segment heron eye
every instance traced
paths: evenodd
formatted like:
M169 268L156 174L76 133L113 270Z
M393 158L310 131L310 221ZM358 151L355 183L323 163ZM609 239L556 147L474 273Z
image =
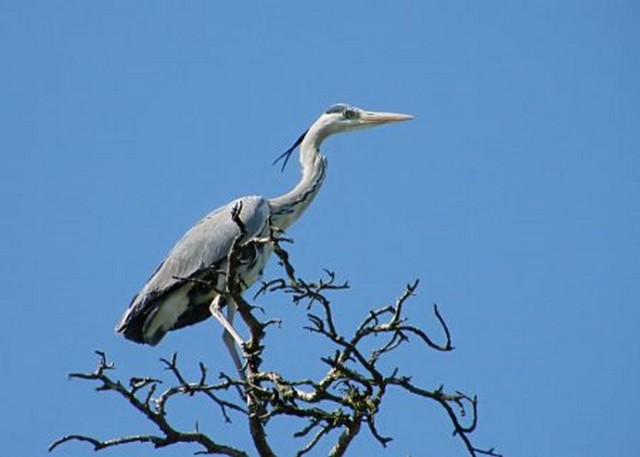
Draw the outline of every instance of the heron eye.
M345 119L354 119L358 117L358 112L352 109L347 109L343 111L343 115Z

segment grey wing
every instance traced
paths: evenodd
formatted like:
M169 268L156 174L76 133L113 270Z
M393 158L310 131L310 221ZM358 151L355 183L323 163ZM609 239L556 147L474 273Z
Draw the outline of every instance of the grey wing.
M231 212L238 203L243 203L240 218L247 230L247 239L259 236L264 228L268 223L270 214L267 201L263 197L251 196L236 200L218 209L206 216L187 232L171 251L143 289L141 294L154 294L171 287L185 278L191 278L197 273L225 259L235 238L240 233L239 226L232 220Z
M116 328L116 331L124 333L126 337L135 341L143 342L142 330L148 317L160 306L163 296L193 278L197 277L200 272L223 261L226 257L236 236L240 233L240 229L232 219L231 213L235 205L242 204L240 218L247 231L246 240L261 235L269 223L270 212L267 200L258 196L248 196L231 202L207 215L187 232L178 242L132 302Z

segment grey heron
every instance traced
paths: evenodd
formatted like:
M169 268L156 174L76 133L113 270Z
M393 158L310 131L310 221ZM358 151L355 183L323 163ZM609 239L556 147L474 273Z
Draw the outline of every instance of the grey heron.
M327 161L319 148L324 139L333 134L413 119L410 115L367 111L350 105L338 104L332 106L315 121L279 159L284 159L284 165L299 145L302 177L296 186L284 195L274 198L265 198L261 196L248 196L235 200L205 216L180 239L133 300L115 329L134 342L152 345L157 345L167 332L198 323L213 315L225 327L224 340L238 368L240 364L233 342L242 342L232 328L234 305L221 294L225 289L225 275L218 272L225 270L228 254L235 237L240 234L240 229L231 216L232 209L242 205L239 216L246 229L243 241L269 236L272 226L283 232L297 220L314 199L323 184L327 169ZM243 251L238 273L243 285L248 288L260 277L272 250L268 244L256 243ZM227 304L227 319L219 311Z

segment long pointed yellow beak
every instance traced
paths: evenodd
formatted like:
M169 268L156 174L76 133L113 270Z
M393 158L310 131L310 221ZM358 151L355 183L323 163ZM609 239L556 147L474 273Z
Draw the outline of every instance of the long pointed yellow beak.
M360 117L361 122L366 125L377 125L387 123L405 121L413 119L414 117L410 115L405 114L382 112L363 112Z

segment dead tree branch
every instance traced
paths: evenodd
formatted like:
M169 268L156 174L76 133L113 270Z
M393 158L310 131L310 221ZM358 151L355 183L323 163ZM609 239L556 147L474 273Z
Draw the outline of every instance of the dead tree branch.
M239 217L241 207L231 214L240 229L227 259L226 291L249 330L250 337L241 349L246 362L246 379L237 379L221 373L218 383L210 383L205 365L200 362L198 379L189 382L179 368L176 355L161 360L172 381L172 386L164 387L162 381L154 377L132 377L126 383L110 377L114 367L100 351L98 368L90 373L73 373L69 377L97 383L97 391L114 391L157 427L158 435L134 435L106 440L75 434L62 437L50 445L50 451L69 441L87 442L96 450L132 443L149 443L158 448L180 443L198 444L200 453L247 457L247 451L235 448L199 431L181 431L172 425L165 405L176 397L203 397L218 410L226 422L230 422L233 414L246 418L255 450L261 456L276 456L265 432L272 421L285 419L300 424L294 439L302 441L295 456L303 456L313 451L319 443L332 439L330 457L344 456L353 441L364 429L384 448L393 440L380 430L376 422L385 394L393 388L412 396L439 404L449 418L454 433L471 457L482 455L500 457L493 448L485 449L474 446L471 436L478 426L478 399L461 392L447 393L442 385L431 390L414 384L410 377L401 374L402 367L387 369L381 366L400 362L393 358L394 353L414 339L425 349L446 352L454 350L450 331L438 307L434 305L432 313L442 335L436 338L409 320L407 308L419 285L417 280L407 285L394 303L368 311L352 332L341 331L328 296L349 288L348 282L339 282L333 272L327 271L317 282L309 282L299 277L281 243L290 240L278 239L275 232L267 239L244 241L246 232ZM255 308L241 296L245 288L237 274L242 252L251 243L268 243L280 260L285 276L263 283L254 299L266 293L282 294L295 304L306 306L309 332L331 343L332 351L319 359L326 367L325 373L317 379L286 380L277 370L263 370L263 351L267 337L267 328L278 319L262 321L256 317Z
M159 429L162 435L136 435L106 440L100 440L90 437L76 434L68 435L57 440L50 445L49 452L62 444L71 441L82 441L91 443L95 450L131 443L151 443L157 448L164 447L178 443L194 443L203 448L205 453L241 457L249 456L244 451L215 442L211 437L197 431L187 432L178 431L169 422L165 408L167 401L177 395L186 394L192 395L199 392L205 393L209 399L213 399L215 391L228 390L235 382L227 381L213 385L207 384L205 374L199 383L187 383L179 372L173 356L173 371L179 374L181 381L178 386L170 387L156 397L155 394L161 381L149 378L130 378L128 387L118 380L112 379L107 373L115 368L113 363L109 363L104 353L96 351L100 358L98 366L93 373L71 373L69 378L88 380L98 382L97 391L113 391L125 399ZM223 406L216 401L224 409L230 407L236 410L243 411L239 406L227 403Z

